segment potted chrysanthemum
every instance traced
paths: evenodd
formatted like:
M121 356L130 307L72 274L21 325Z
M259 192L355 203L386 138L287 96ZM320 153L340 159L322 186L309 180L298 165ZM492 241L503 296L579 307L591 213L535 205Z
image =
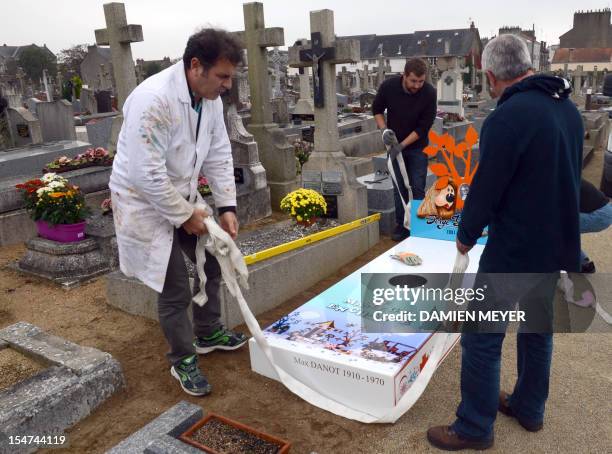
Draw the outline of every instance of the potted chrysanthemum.
M68 180L54 173L47 173L42 178L30 180L24 183L16 185L23 195L26 209L30 212L32 218L36 223L39 236L52 240L65 243L79 241L85 238L85 219L89 211L85 203L84 197L79 188L73 185L69 184Z
M298 224L307 225L311 225L321 216L327 212L327 205L324 197L315 190L300 188L288 194L281 200L280 207L282 211L292 216Z

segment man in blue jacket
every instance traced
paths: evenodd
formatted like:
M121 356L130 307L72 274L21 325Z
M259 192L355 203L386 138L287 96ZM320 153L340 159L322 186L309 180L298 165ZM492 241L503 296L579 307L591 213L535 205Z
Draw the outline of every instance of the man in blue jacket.
M537 302L547 301L551 308L558 270L579 271L580 252L579 211L580 180L583 140L583 124L577 109L569 99L570 85L562 78L534 74L526 44L514 35L501 35L488 43L482 54L482 63L494 97L500 97L496 109L483 124L480 146L480 164L467 197L457 235L457 250L465 255L473 246L488 224L489 238L480 260L479 273L523 273L544 297ZM497 411L516 418L524 429L534 432L542 428L548 389L552 348L552 333L548 330L527 333L520 329L517 338L517 359L518 379L511 395L500 391L500 360L505 327L498 333L471 332L462 334L461 402L456 413L458 419L450 426L431 427L427 434L430 443L443 450L485 449L493 445L493 428Z

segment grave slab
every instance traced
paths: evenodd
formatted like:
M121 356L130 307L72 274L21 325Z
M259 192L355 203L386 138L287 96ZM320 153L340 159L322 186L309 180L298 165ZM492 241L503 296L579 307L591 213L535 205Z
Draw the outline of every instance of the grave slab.
M0 454L35 452L37 445L8 445L8 437L12 435L54 436L64 435L64 431L87 416L109 397L126 386L119 363L111 355L89 347L83 347L59 337L43 332L40 328L25 322L20 322L0 330L0 342L26 355L33 356L50 366L37 374L0 392Z
M15 149L0 153L0 179L22 175L29 175L40 173L45 165L59 157L64 156L72 157L83 152L90 147L89 143L72 140L64 140L55 142L29 146Z
M129 437L106 452L106 454L129 454L152 453L202 453L194 448L175 439L204 416L201 407L185 401L181 401Z

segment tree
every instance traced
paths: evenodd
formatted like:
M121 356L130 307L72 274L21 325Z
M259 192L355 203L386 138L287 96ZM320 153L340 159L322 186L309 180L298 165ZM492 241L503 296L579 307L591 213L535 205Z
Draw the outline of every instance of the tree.
M50 76L55 76L57 72L57 66L55 60L50 52L46 49L35 46L30 46L22 51L19 56L19 64L27 75L32 81L37 81L42 77L43 69L47 69Z
M61 50L58 54L57 58L58 62L58 68L62 75L66 76L70 74L80 74L80 66L82 62L88 54L88 44L78 44L66 49Z

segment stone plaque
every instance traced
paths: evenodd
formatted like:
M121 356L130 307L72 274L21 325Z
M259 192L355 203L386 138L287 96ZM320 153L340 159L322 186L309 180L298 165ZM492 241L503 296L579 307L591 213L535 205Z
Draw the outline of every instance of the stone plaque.
M302 179L303 181L314 182L318 182L322 181L322 172L312 171L308 171L306 170L302 172Z
M321 182L316 182L304 181L303 184L304 189L311 189L316 191L320 193L322 193L322 187Z
M321 172L322 177L322 181L328 183L341 183L342 181L342 172L338 171L323 171L325 172Z
M334 195L332 196L342 195L343 191L342 190L342 183L323 182L322 185L322 193L326 195Z
M30 137L29 128L30 127L26 124L17 124L16 126L18 137L26 138Z

